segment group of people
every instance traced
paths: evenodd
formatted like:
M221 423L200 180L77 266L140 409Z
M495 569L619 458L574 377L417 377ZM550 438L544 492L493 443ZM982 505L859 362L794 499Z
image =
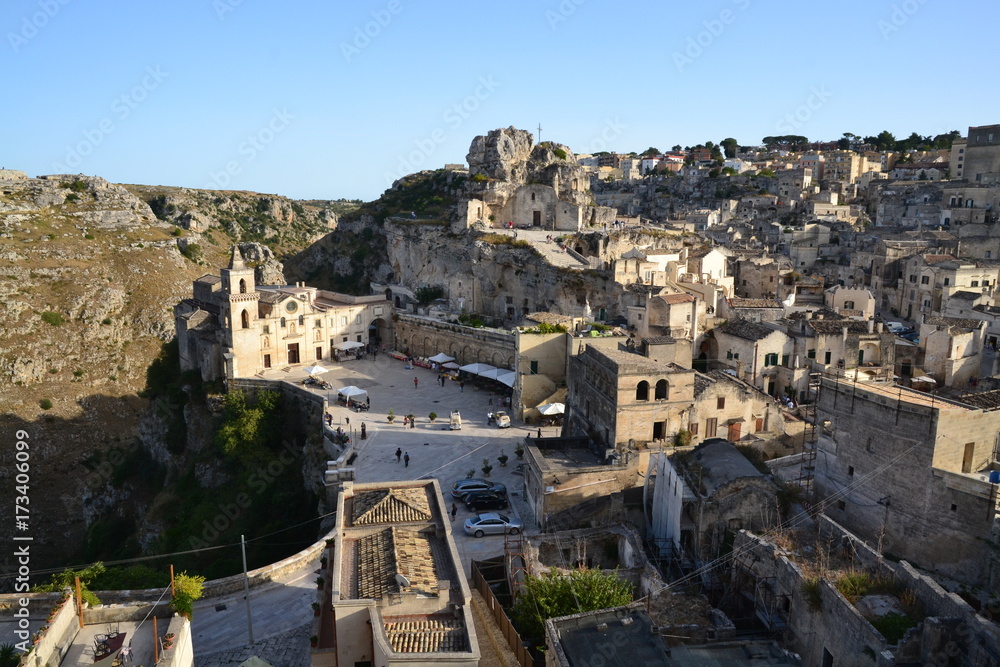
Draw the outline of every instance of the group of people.
M404 455L404 452L398 447L395 453L397 463L399 463L401 458L404 463L404 467L408 467L410 461L410 457L407 451Z

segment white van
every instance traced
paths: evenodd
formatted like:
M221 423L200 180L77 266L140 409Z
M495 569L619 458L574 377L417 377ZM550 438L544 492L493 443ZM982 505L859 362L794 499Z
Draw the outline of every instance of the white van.
M910 329L904 325L900 322L890 321L886 321L885 326L887 330L894 334L899 335L908 331Z

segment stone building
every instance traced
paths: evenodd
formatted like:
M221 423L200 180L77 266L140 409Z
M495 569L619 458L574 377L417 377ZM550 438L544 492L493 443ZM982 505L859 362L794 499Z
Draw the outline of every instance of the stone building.
M981 371L988 323L981 319L972 319L941 317L925 317L919 329L921 347L923 354L922 367L925 373L932 377L944 386L961 388L967 386L973 378L979 378Z
M530 132L509 127L492 131L473 140L467 157L470 177L466 184L467 196L459 207L460 213L455 223L456 230L479 224L484 227L512 223L517 226L556 231L577 232L586 226L601 227L615 220L615 209L591 205L590 178L568 147L548 142L536 145Z
M739 320L734 320L712 330L713 337L710 341L710 353L706 352L710 358L715 359L720 367L725 367L734 371L739 378L771 395L784 394L784 387L777 375L778 366L790 367L788 363L794 350L793 341L784 331L777 327L764 324Z
M952 293L974 289L982 290L991 294L995 291L1000 275L1000 266L989 260L963 260L950 255L925 254L908 257L902 264L902 273L897 291L898 302L894 305L898 313L909 319L918 319L919 313L928 314L939 313Z
M845 317L854 317L866 320L875 317L876 300L871 291L865 288L854 288L837 285L825 290L825 306Z
M733 534L743 529L757 531L767 530L778 521L775 483L761 472L727 440L711 439L690 450L668 454L656 453L650 465L650 488L646 489L647 499L651 494L648 532L660 556L692 560L698 564L717 558L727 539L732 540Z
M989 125L987 126L969 127L965 148L965 154L964 167L958 177L970 182L979 183L998 182L1000 178L1000 125Z
M831 498L823 504L830 517L870 543L880 543L884 552L909 561L924 570L935 571L969 585L987 587L994 595L1000 588L993 545L1000 535L997 517L996 490L988 474L997 467L995 448L1000 422L1000 390L963 396L959 402L881 382L857 382L823 377L817 403L817 421L822 427L817 447L815 487L821 498Z
M198 369L205 380L249 377L269 368L322 362L337 358L347 343L392 342L392 304L383 296L350 296L309 287L303 283L285 286L256 284L254 268L247 266L238 248L234 245L229 266L221 270L221 276L204 275L193 282L193 296L174 307L175 324L179 346L181 369L186 370Z
M776 298L777 292L777 285L785 274L791 272L793 268L789 259L785 256L779 255L738 259L734 262L735 290L737 295L744 298L757 299Z
M316 650L313 664L378 665L401 667L405 665L442 665L460 667L476 667L481 659L471 604L473 599L454 541L438 481L360 484L346 483L338 498L335 546L328 570L331 582L328 590L333 611L331 632L335 634L336 661L318 663Z
M777 321L784 316L784 308L781 302L775 299L761 298L746 298L734 297L720 301L719 317L729 320L737 319L757 323Z

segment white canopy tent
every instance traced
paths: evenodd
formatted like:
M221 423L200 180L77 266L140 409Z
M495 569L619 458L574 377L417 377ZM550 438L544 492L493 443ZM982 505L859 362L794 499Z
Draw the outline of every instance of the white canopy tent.
M352 385L351 386L347 386L338 390L338 394L348 399L354 398L360 396L367 396L367 391Z
M437 363L442 363L454 361L455 358L447 355L443 353L439 353L434 356L429 358L429 361Z
M496 370L496 367L483 363L475 363L471 364L468 364L459 368L462 371L478 375L482 375L491 370Z
M500 382L504 384L509 387L513 387L516 379L516 373L513 371L501 370L498 374L496 379Z
M329 372L329 369L323 367L317 364L317 365L308 366L304 370L309 376L317 375Z
M565 405L562 403L551 403L537 406L538 411L543 415L550 416L560 414L564 414L565 410Z
M442 367L446 369L453 370L458 370L460 367L460 365L452 361L453 362L447 362L442 364Z
M345 341L334 345L335 349L343 351L348 351L363 347L365 347L363 343L355 341Z

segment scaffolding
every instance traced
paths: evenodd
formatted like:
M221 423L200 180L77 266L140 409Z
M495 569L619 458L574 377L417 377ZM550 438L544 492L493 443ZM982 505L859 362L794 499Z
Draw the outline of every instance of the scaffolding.
M512 534L505 531L504 544L504 561L512 595L516 599L520 587L525 584L527 577L531 575L529 562L525 555L526 545L523 533Z

